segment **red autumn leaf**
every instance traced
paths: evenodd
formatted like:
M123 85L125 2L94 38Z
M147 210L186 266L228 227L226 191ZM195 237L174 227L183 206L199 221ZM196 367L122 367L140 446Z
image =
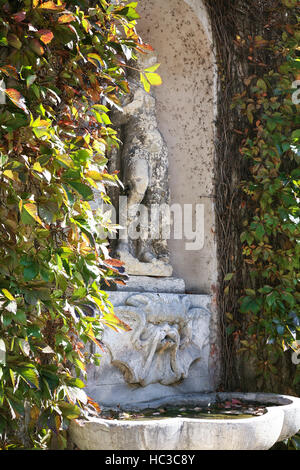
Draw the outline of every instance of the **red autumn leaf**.
M25 19L26 15L26 12L25 11L21 11L17 13L13 15L12 14L12 18L17 22L21 22Z
M12 78L18 79L18 75L17 71L15 67L11 65L6 65L2 67L1 66L0 71L2 71L4 73L9 77L14 77Z
M53 33L49 30L46 30L42 29L44 30L40 30L36 33L40 36L40 40L45 44L47 44L51 42L54 37Z
M20 108L26 113L28 113L28 110L26 106L24 97L20 94L20 92L12 88L9 88L5 90L5 92L6 94L15 105Z
M154 50L152 46L150 44L142 43L143 44L139 44L139 48L144 49L149 51L153 51Z
M101 409L98 403L97 403L88 396L87 399L88 403L95 408L98 413L102 412L101 411Z
M126 283L124 281L118 280L114 280L115 283L119 285L126 286Z
M69 23L75 20L76 19L74 15L70 14L63 14L63 15L59 17L58 22L58 23L62 24L67 23Z
M124 265L124 262L120 261L121 260L110 258L112 259L107 259L106 258L105 263L110 265L119 267Z

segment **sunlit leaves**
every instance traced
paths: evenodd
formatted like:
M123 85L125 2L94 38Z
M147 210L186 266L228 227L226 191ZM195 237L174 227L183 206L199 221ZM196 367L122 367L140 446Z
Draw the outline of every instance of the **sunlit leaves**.
M38 34L41 41L45 44L47 44L51 42L54 37L54 33L48 30L40 30L36 33Z
M248 122L245 129L235 130L242 140L240 153L248 165L248 177L241 185L245 195L241 206L243 215L243 227L240 239L242 243L245 268L249 273L239 310L244 316L248 329L248 341L241 341L244 350L261 354L263 358L279 357L281 348L283 353L290 347L299 331L300 306L300 298L298 290L300 249L299 244L299 219L300 215L299 202L299 153L298 110L291 98L296 71L294 63L298 56L298 44L294 37L295 32L293 24L282 25L283 32L277 44L261 36L251 37L251 54L249 51L249 62L253 60L253 47L257 49L257 56L266 47L274 65L274 70L266 71L257 71L244 80L245 88L242 93L235 97L233 107L237 106ZM278 374L278 369L268 360L258 366L260 376L265 373ZM286 13L286 7L293 9L297 2L292 0L282 0L282 11ZM279 42L281 47L280 60L276 63Z
M4 54L0 69L0 76L9 86L5 91L7 99L0 116L1 148L0 158L1 194L0 220L1 232L0 299L2 307L0 318L0 405L0 432L14 428L16 419L24 415L24 399L28 404L33 425L35 446L47 446L48 440L41 444L38 432L46 429L50 437L52 432L60 436L63 420L78 417L89 400L83 391L83 382L69 373L86 376L85 344L90 340L101 348L100 338L104 327L128 329L114 314L107 294L100 290L101 280L121 282L124 277L116 268L118 261L109 258L107 243L99 234L99 227L107 232L112 226L109 221L93 213L88 201L93 201L94 190L101 188L101 196L106 202L105 185L120 185L117 175L107 173L106 150L119 141L109 114L111 107L121 108L119 95L129 92L124 61L135 57L136 50L147 52L151 48L142 42L135 30L136 1L128 4L100 1L100 5L93 8L72 2L32 0L26 3L10 4L9 14L4 8L1 14L7 26L0 41ZM143 72L148 86L159 84L157 66ZM87 301L94 309L86 316ZM98 363L99 359L92 354L90 362Z
M49 0L51 1L47 1L40 4L38 5L37 3L36 7L40 9L54 11L60 11L64 10L65 6L65 4L61 4L55 3L56 2Z
M158 86L162 84L162 80L160 76L156 71L160 64L156 64L152 66L145 69L143 70L145 71L140 72L140 79L146 91L149 92L152 84L152 86Z
M62 24L69 23L73 21L75 21L75 19L76 19L74 15L70 13L66 14L64 14L59 17L58 19L58 23Z
M4 288L3 290L2 288L2 292L5 296L7 298L12 301L14 301L15 300L13 296L8 290Z
M26 106L24 97L22 96L20 92L15 89L11 88L8 88L4 90L6 94L9 98L15 105L21 109L26 113L28 113L28 111L27 106Z
M38 223L43 226L43 223L38 215L38 209L36 204L32 203L26 203L22 205L22 211L21 215L23 219L24 223L30 223L32 219Z

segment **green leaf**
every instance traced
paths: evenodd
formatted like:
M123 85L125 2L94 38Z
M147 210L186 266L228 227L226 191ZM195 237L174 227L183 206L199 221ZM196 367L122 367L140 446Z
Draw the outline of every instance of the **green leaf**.
M82 195L83 200L91 200L95 197L91 188L85 184L74 181L68 181L68 184L80 194L81 197Z
M242 312L240 313L249 313L251 312L255 314L259 313L259 312L261 308L261 300L255 299L251 297L247 296L242 299L240 311Z
M25 282L26 281L30 281L34 279L39 273L39 266L37 263L33 262L33 263L24 268L23 274Z
M28 385L36 387L38 389L40 388L39 383L39 376L38 372L33 365L31 366L27 366L22 367L18 367L17 366L16 371Z
M124 16L130 21L140 18L139 14L136 12L134 8L130 7L126 7L117 12L119 13L117 14Z
M255 234L258 240L262 240L265 233L265 230L263 225L261 224L257 224L256 231L255 229Z
M58 404L63 416L68 419L74 419L78 418L81 414L81 411L79 407L70 403L64 402L65 401L60 401Z

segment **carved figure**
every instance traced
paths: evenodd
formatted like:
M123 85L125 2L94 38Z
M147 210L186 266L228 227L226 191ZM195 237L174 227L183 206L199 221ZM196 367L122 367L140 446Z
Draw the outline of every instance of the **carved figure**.
M125 220L125 229L119 240L116 253L125 263L129 274L171 275L172 269L169 263L169 255L167 243L162 234L162 229L169 221L163 216L158 228L152 227L150 217L144 223L138 209L141 204L149 209L153 205L169 204L168 169L168 150L158 126L155 107L156 103L153 94L146 92L140 82L138 72L130 70L128 80L131 92L129 96L125 97L123 104L123 112L113 111L113 123L121 129L121 139L123 144L119 151L114 153L111 158L111 170L119 169L121 174L120 178L124 184L127 197L127 220ZM156 56L147 56L144 63L139 62L139 66L143 68L156 62ZM139 237L134 241L130 236L130 227L139 226ZM148 273L143 263L152 264ZM133 270L142 272L130 272L130 263L135 264ZM152 270L153 266L159 268L157 274ZM150 235L156 231L157 235L155 240ZM152 221L152 223L159 223L159 221Z

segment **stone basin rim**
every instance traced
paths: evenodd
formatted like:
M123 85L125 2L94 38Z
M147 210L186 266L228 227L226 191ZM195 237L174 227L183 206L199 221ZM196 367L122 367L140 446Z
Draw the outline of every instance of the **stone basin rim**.
M122 420L93 417L89 420L84 418L71 421L70 430L71 442L78 443L86 442L86 450L100 449L129 450L161 450L161 442L156 440L156 433L167 437L174 434L174 442L171 443L173 447L162 447L163 450L169 449L178 450L207 450L211 449L222 450L266 450L272 447L276 442L281 441L296 434L300 427L300 398L286 395L258 393L220 392L221 393L193 394L194 404L201 397L202 404L206 396L206 403L219 398L224 399L234 398L263 404L264 402L277 404L277 406L265 406L266 412L262 415L244 418L227 419L178 417L142 419L137 420L129 419ZM173 397L165 397L164 401L160 398L158 406L163 406L161 402L183 406L191 403L191 396L177 396L175 401ZM97 447L104 437L107 443L107 447ZM148 403L148 408L158 408L154 404L155 400ZM181 438L184 434L186 443L181 447ZM142 447L146 441L146 447Z
M267 414L277 413L276 409L272 407L266 407L267 412L262 415L244 418L236 418L230 419L224 418L220 419L214 418L200 418L178 417L172 417L160 419L159 418L143 419L116 419L98 418L96 417L89 420L77 418L75 421L80 425L84 425L88 423L108 424L111 427L115 426L122 427L128 427L129 424L131 427L144 425L156 427L158 424L162 424L167 425L170 423L178 422L203 423L218 423L221 425L235 424L243 423L248 422L246 423L256 422L260 419L264 419Z
M130 411L141 411L142 409L153 408L158 408L162 406L193 406L200 405L204 406L211 402L215 403L219 400L223 401L230 398L234 398L252 402L255 401L263 405L267 402L281 407L296 406L300 406L300 398L295 396L271 393L255 392L211 392L209 393L193 393L182 395L173 395L147 401L137 402L134 407L132 404L126 403L122 404L121 408L114 405L110 406L100 404L103 410ZM267 407L264 408L273 408L273 406Z

